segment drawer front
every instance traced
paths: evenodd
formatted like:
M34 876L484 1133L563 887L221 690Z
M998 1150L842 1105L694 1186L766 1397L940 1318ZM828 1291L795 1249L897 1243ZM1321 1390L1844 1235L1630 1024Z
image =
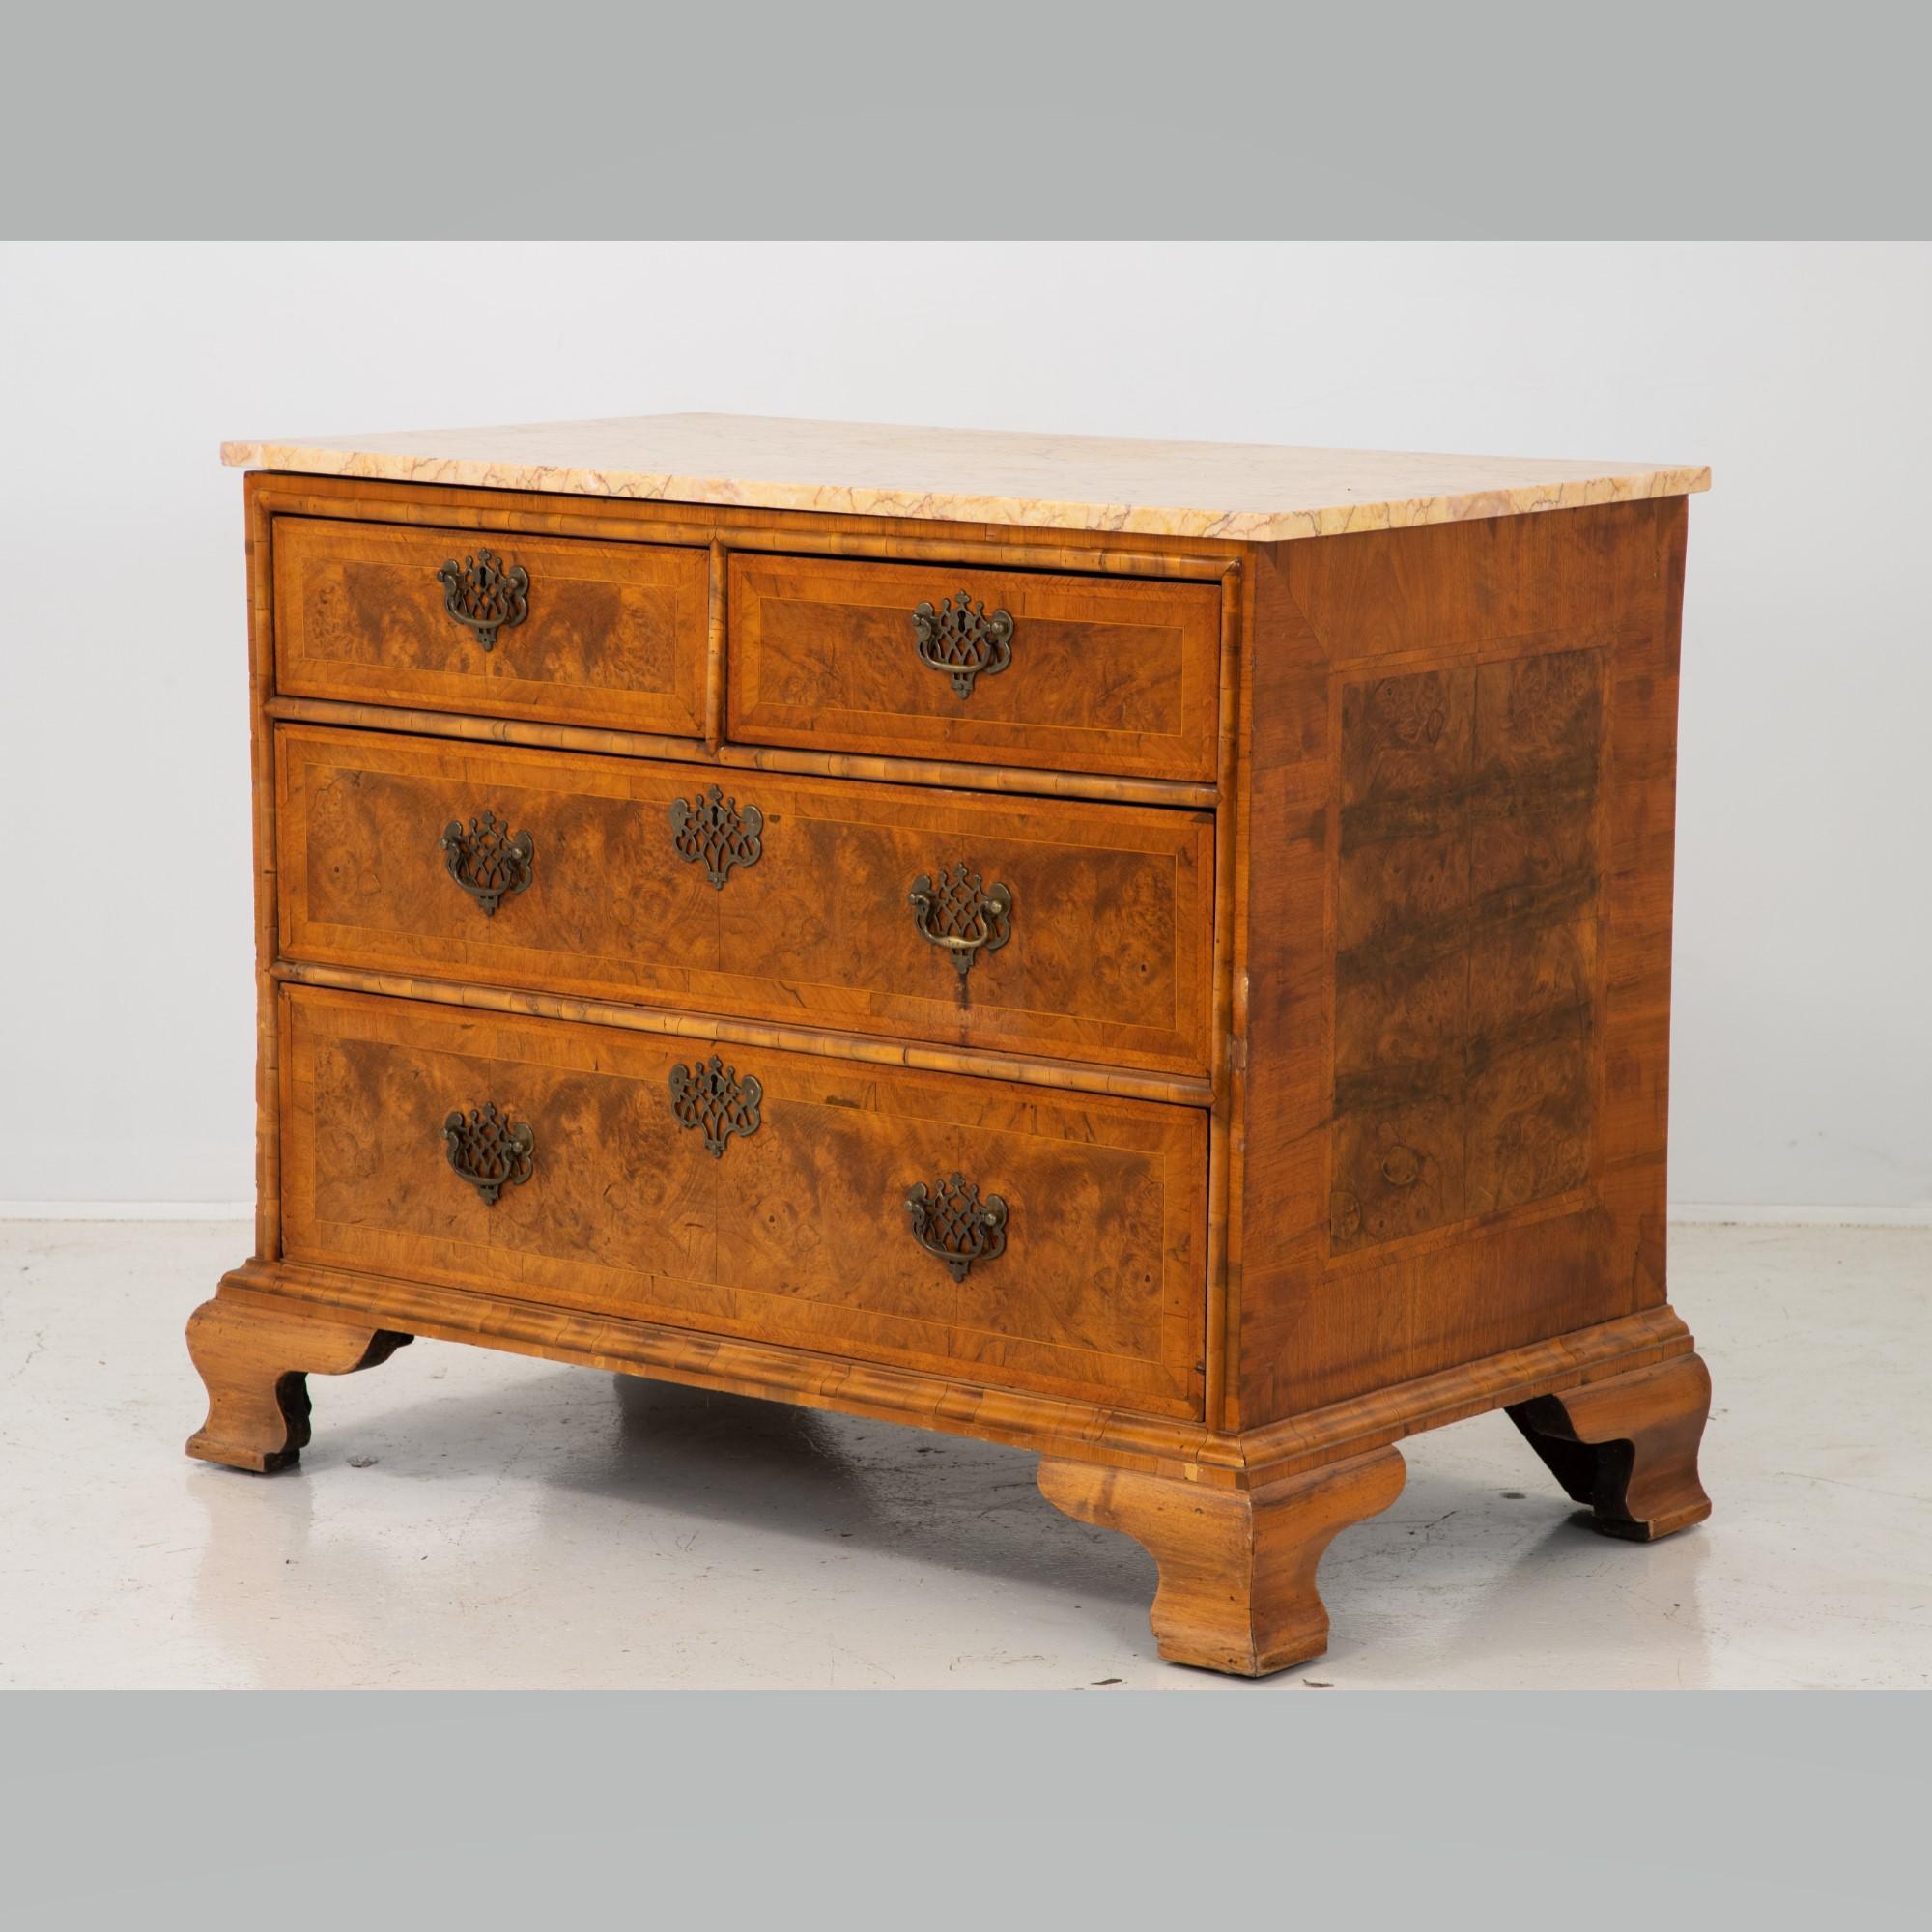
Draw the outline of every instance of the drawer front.
M720 1047L717 1066L700 1043L338 993L286 988L283 997L282 1231L289 1258L499 1292L571 1310L611 1313L1165 1414L1199 1415L1205 1303L1207 1120L1195 1110L1085 1096L1055 1098L1003 1082L870 1067L823 1057Z
M697 549L527 537L515 533L280 518L271 530L277 688L295 695L694 736L701 735L708 621L709 553Z
M749 742L1189 781L1214 779L1220 594L1214 585L739 554L728 563L730 734Z
M287 725L276 733L282 951L293 958L520 987L1185 1073L1208 1070L1213 824L1208 813L1066 801L1034 801Z

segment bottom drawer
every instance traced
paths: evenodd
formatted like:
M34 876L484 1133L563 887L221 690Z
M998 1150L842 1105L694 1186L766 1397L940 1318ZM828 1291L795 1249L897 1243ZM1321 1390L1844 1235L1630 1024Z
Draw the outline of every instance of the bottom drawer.
M282 1227L288 1258L488 1290L569 1309L615 1314L1170 1415L1200 1415L1205 1298L1207 1118L1191 1110L751 1048L716 1048L689 1039L291 987L282 1000Z

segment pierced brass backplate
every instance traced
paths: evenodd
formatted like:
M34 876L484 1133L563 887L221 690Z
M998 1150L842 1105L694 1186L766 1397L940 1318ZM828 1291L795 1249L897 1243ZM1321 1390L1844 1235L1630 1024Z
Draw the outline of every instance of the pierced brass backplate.
M990 887L961 860L949 871L941 869L936 887L930 875L919 875L908 895L918 931L927 942L946 951L963 981L980 953L998 951L1009 939L1012 896L1009 887L996 883Z
M680 797L668 807L676 852L688 863L703 863L713 888L722 891L732 867L754 866L761 855L762 813L753 804L739 808L736 798L724 798L719 785L700 790L696 805Z
M963 700L971 697L978 676L998 674L1009 665L1015 621L1008 611L999 608L988 614L982 601L976 606L964 588L955 597L944 599L936 609L930 601L921 602L912 613L917 652L923 663L949 675L955 695Z
M439 842L450 877L476 901L486 916L494 916L502 900L526 891L533 879L533 839L527 830L511 835L506 824L487 810L465 830L461 819L449 821Z
M760 1123L761 1082L750 1075L740 1079L734 1066L724 1066L719 1055L690 1065L676 1065L669 1070L668 1083L674 1115L686 1129L701 1129L708 1152L722 1159L728 1138L754 1134Z
M505 1185L527 1183L533 1172L534 1131L528 1123L513 1123L492 1101L467 1115L459 1108L445 1118L442 1135L450 1167L461 1178L475 1188L486 1206L496 1205Z
M500 630L519 626L527 615L528 573L522 565L505 568L487 547L459 564L454 558L447 561L435 573L445 588L445 609L451 616L472 630L485 652L493 649Z
M904 1201L911 1230L922 1248L945 1264L955 1282L963 1282L974 1263L995 1260L1005 1251L1008 1205L1000 1195L988 1195L982 1203L977 1185L956 1171L930 1190L923 1181L913 1186Z

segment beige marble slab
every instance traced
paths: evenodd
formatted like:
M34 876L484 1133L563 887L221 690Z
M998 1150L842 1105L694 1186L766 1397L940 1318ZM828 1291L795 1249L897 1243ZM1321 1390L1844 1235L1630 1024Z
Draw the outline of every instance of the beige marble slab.
M1688 494L1709 488L1710 471L1701 466L1357 451L936 429L715 414L672 414L623 419L223 443L222 462L234 467L681 502L963 521L1038 527L1269 541L1432 524Z

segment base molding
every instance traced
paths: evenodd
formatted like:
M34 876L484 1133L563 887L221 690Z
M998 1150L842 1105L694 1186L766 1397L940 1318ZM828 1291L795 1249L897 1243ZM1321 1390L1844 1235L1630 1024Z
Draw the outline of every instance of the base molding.
M856 1414L1034 1449L1050 1458L1148 1473L1228 1490L1255 1490L1391 1446L1406 1436L1495 1408L1512 1407L1691 1352L1690 1332L1666 1305L1237 1434L1211 1432L1202 1423L1157 1417L772 1345L724 1338L622 1317L573 1312L495 1294L301 1264L254 1259L223 1277L217 1301L228 1307L489 1347L555 1361Z
M1668 1304L1504 1352L1243 1432L1240 1438L1248 1483L1255 1487L1342 1459L1361 1455L1436 1427L1652 1366L1693 1350L1695 1341L1687 1326Z
M305 1313L401 1330L421 1338L467 1343L565 1363L884 1420L1236 1488L1242 1475L1238 1438L1213 1434L1201 1423L1112 1410L1098 1405L1011 1390L776 1345L742 1341L624 1317L570 1311L505 1296L296 1263L255 1260L222 1277L219 1299L272 1312L295 1301Z

